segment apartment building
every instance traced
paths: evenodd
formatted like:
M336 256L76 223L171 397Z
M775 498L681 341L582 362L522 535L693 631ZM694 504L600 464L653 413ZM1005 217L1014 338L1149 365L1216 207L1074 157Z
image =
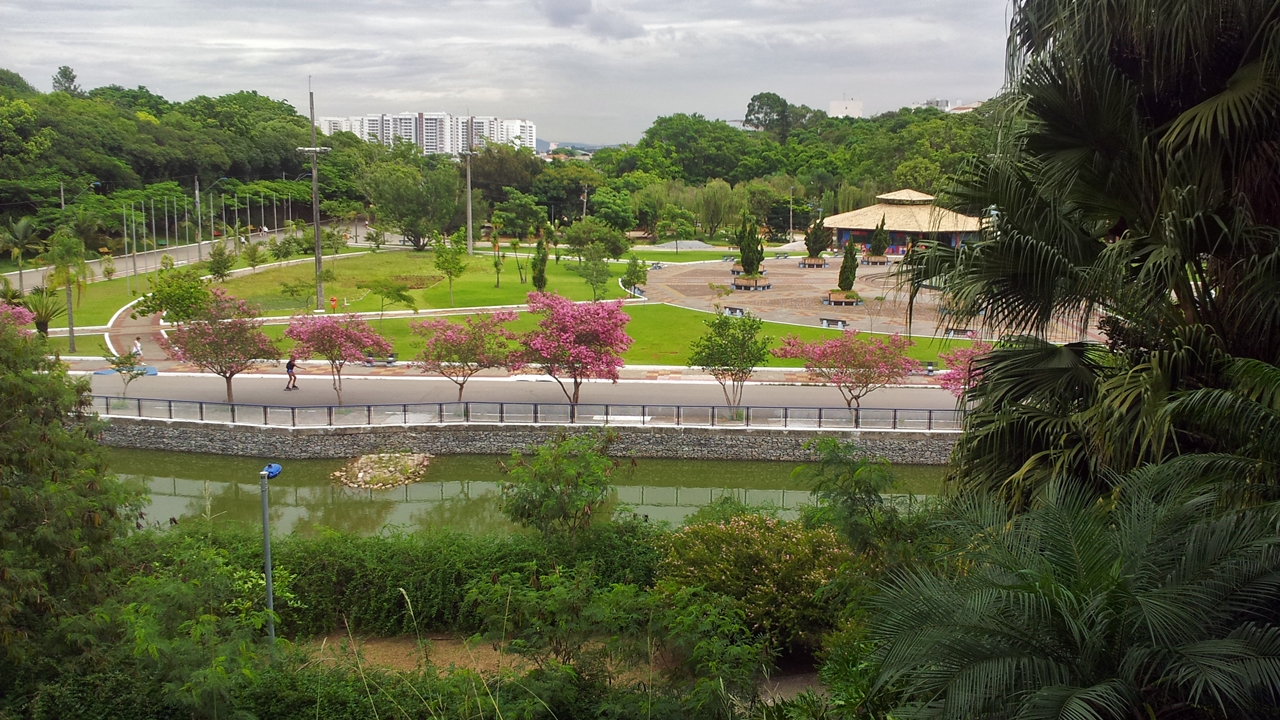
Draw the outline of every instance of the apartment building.
M396 114L370 114L363 117L340 118L336 117L319 117L316 122L319 131L326 134L342 131L352 132L368 140L390 145L397 140L413 143L429 154L459 154L465 150L469 137L472 145L478 147L487 142L499 143L536 149L536 124L526 119L509 119L490 116L457 116L447 113L422 113L404 112Z

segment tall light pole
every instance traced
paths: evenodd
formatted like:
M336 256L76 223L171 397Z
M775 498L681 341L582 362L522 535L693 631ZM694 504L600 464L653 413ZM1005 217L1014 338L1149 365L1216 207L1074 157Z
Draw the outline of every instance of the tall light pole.
M273 615L274 611L272 569L269 518L269 504L268 481L277 477L282 471L282 466L274 462L265 466L260 473L260 486L263 529L264 565L268 635L272 645L275 639Z
M471 165L471 157L473 153L473 136L474 118L469 115L467 129L467 147L465 153L466 175L466 236L467 252L469 256L474 254L473 227L472 188Z
M321 231L319 223L318 182L318 154L330 152L331 148L317 146L314 101L314 93L309 90L311 129L311 147L297 148L299 152L310 154L311 158L311 165L314 237L316 288L316 305L315 312L324 312L324 296L322 274L322 260Z

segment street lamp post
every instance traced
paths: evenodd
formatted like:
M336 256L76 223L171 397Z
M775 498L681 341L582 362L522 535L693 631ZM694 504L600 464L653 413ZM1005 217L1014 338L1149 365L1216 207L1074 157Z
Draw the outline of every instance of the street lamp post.
M324 296L322 276L322 265L323 259L321 243L321 231L319 223L318 186L318 154L330 152L331 148L318 146L316 140L316 131L314 101L314 93L309 91L311 128L311 147L301 147L296 149L300 152L310 154L311 158L312 194L315 255L316 295L316 313L324 312Z
M268 636L273 645L275 637L273 616L274 609L271 550L270 539L268 481L277 477L282 471L282 466L274 462L265 466L260 473L260 485L263 531L264 564Z

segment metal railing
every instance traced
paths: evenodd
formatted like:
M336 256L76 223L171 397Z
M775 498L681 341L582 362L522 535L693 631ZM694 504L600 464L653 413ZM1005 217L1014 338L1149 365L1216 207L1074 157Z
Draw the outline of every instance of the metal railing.
M139 398L93 395L93 408L100 416L180 420L243 425L285 427L382 426L434 425L463 423L549 425L609 425L687 427L910 430L915 431L959 431L962 424L961 410L811 407L727 406L651 404L586 404L518 402L441 402L435 403L292 406Z

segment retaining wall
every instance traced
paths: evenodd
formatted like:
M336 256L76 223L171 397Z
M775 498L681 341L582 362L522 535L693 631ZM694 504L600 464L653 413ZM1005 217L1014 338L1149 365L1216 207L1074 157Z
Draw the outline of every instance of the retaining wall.
M288 428L110 416L99 442L114 447L286 459L343 458L376 452L404 450L438 455L461 454L505 454L540 444L562 430L571 433L592 431L585 426L511 425L473 423L437 425ZM748 428L664 427L609 426L619 435L612 452L624 457L653 458L765 460L807 460L813 456L802 447L806 441L822 436L854 441L870 455L882 457L896 464L945 465L959 432L874 430L846 431Z

